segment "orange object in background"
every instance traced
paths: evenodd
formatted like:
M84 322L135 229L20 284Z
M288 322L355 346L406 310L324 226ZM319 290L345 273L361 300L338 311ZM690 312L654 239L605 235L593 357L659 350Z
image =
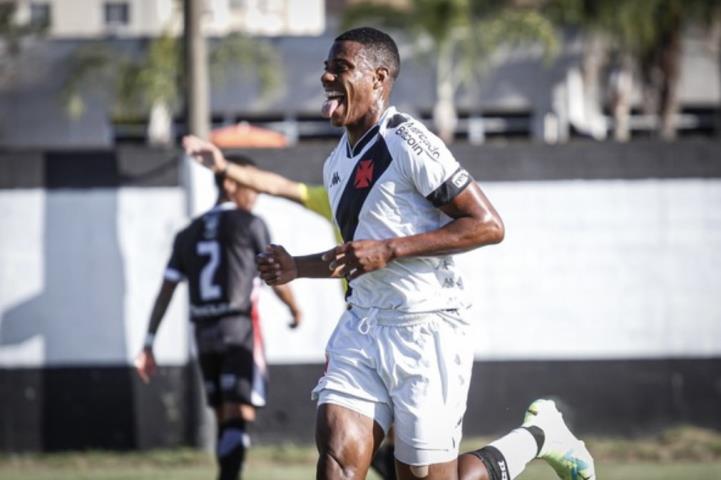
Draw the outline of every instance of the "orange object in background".
M213 130L210 135L210 141L220 148L284 148L288 146L288 138L283 134L269 129L253 126L246 122L242 122L234 125L223 127Z

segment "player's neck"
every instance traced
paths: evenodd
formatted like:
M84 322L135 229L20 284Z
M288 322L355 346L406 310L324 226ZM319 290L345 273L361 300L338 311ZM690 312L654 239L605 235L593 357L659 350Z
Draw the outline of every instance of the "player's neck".
M346 126L347 137L350 147L354 148L358 142L362 139L365 134L378 123L388 107L387 102L380 102L377 106L369 110L367 114L354 124Z

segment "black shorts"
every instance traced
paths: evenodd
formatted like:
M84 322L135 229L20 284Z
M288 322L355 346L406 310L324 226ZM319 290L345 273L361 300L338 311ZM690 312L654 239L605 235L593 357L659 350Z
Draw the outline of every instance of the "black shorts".
M195 335L198 348L200 366L202 372L207 401L211 407L217 407L225 403L240 403L260 407L266 404L267 378L267 370L262 339L256 315L251 318L244 316L226 317L218 320L198 322L195 325Z

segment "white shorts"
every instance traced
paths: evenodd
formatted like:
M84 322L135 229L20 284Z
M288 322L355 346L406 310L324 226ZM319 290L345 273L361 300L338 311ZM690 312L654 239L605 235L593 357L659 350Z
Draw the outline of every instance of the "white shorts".
M354 307L343 314L326 348L327 368L311 396L320 404L333 403L350 409L373 419L387 432L392 423L395 427L395 457L407 465L428 465L453 461L457 456L462 433L462 421L465 411L473 360L473 353L468 324L457 310L452 310L410 315Z

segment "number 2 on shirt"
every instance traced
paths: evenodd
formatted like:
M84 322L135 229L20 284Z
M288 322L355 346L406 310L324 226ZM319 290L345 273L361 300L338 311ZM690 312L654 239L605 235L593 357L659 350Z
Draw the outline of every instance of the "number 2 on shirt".
M213 279L220 263L220 244L216 241L202 241L197 243L196 250L197 254L201 256L207 256L208 260L201 272L200 277L200 296L203 301L215 300L222 296L221 286L213 283Z

